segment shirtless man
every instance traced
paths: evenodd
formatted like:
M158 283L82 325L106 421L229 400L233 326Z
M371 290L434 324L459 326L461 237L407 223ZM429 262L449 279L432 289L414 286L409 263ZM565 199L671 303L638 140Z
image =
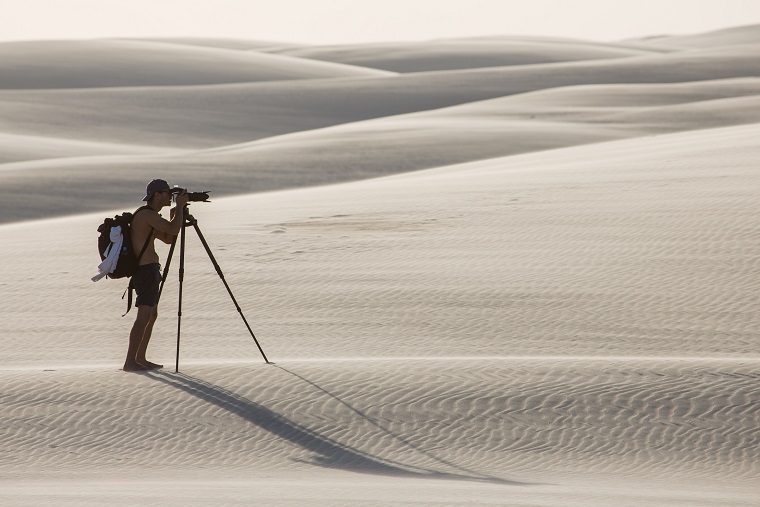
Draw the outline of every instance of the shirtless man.
M176 206L170 210L171 221L167 221L159 213L162 208L171 205L171 188L165 180L155 179L148 184L146 195L143 200L147 202L148 209L142 210L135 214L131 225L132 243L138 255L150 236L147 248L140 259L138 268L131 280L137 294L136 304L137 316L130 333L128 352L123 369L125 371L144 371L163 367L146 359L146 353L153 327L158 315L157 308L159 286L162 278L160 270L159 258L156 252L154 242L156 238L169 245L181 230L184 220L184 208L188 201L187 192L183 190L176 198Z

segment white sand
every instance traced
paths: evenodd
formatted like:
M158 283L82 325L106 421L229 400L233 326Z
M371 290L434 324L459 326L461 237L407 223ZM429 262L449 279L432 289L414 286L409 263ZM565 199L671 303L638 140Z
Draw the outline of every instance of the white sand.
M0 280L3 298L0 416L0 505L486 505L755 506L760 500L760 403L758 338L760 143L760 73L738 40L732 49L695 51L587 62L372 78L230 85L1 92L0 109L14 113L0 124L2 210ZM175 257L148 356L168 367L145 375L121 372L131 315L121 320L123 281L93 282L95 229L104 216L137 206L144 183L153 176L214 189L214 203L190 206L272 365L265 364L195 234L189 230L183 304L181 374L174 374L178 261ZM167 112L160 141L138 131L159 116L151 109ZM104 114L82 108L88 99L114 110L116 119L97 128ZM265 126L254 116L277 91ZM496 82L513 78L523 81L495 96ZM162 42L165 46L203 46L201 41ZM181 103L196 103L182 122ZM431 102L416 103L428 86ZM204 131L219 143L202 145ZM244 48L214 40L208 46ZM466 93L455 84L473 78ZM536 84L553 71L557 81ZM234 97L245 98L236 116Z

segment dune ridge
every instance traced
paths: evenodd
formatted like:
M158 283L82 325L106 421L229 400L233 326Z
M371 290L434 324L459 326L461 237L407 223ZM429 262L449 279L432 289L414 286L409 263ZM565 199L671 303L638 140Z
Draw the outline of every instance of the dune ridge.
M512 39L440 40L416 43L396 43L328 46L320 47L271 48L263 50L271 53L380 69L396 72L418 72L550 63L647 55L657 51L648 49L628 48L568 40Z
M199 37L175 37L135 38L126 38L122 37L113 40L142 41L149 41L163 43L217 48L241 50L265 50L269 48L279 47L287 45L294 46L295 45L280 41L242 39Z
M140 86L193 85L219 83L388 75L392 73L346 65L252 52L237 51L219 48L173 44L150 41L120 40L100 40L96 41L54 41L10 42L0 43L0 64L4 70L0 78L0 89L44 89Z
M644 46L677 49L677 50L698 48L713 47L732 46L749 43L755 43L760 42L760 37L758 25L745 25L747 26L732 27L703 33L680 35L666 35L643 38L626 41Z

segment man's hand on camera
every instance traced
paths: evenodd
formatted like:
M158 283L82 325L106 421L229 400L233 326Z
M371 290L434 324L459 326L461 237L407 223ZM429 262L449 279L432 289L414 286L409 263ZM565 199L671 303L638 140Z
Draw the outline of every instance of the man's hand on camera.
M188 203L189 197L186 189L183 189L176 197L176 203L178 207L182 208Z

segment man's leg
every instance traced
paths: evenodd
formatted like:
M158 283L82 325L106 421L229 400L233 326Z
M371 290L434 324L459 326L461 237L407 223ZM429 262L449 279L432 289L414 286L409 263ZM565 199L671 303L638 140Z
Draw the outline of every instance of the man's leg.
M150 324L152 329L151 317L154 307L142 306L138 306L136 318L130 333L128 350L126 359L123 367L124 371L142 371L148 369L136 360L138 352L146 330Z
M137 363L150 369L161 368L164 366L148 361L146 358L146 352L151 336L153 327L158 315L157 305L152 307L145 307L150 309L150 317L148 323L144 329L144 332L140 343L136 352L135 358Z

